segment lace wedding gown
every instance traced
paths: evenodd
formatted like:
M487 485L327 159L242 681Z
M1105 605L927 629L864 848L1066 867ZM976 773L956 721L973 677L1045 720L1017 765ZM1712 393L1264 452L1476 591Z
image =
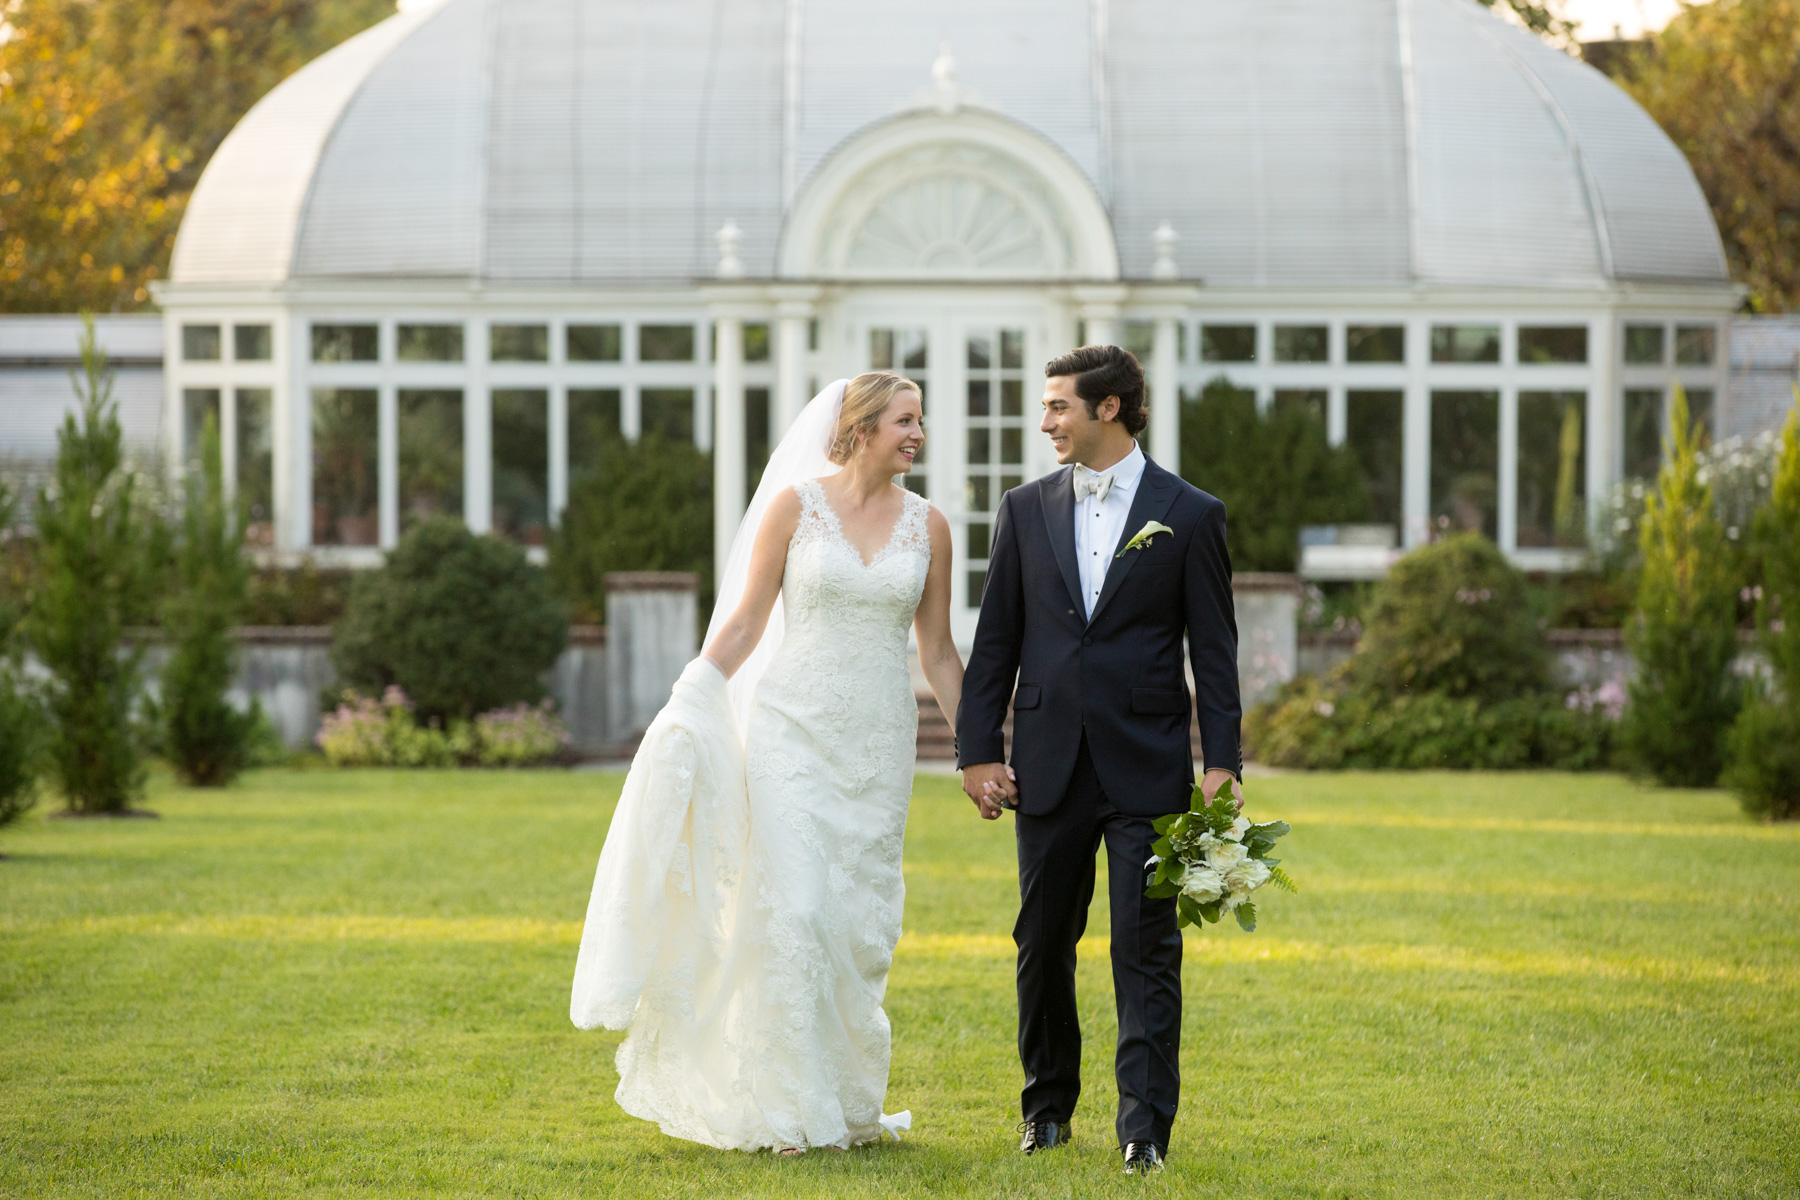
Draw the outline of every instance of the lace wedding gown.
M640 982L585 1010L590 1024L621 1024L633 991L628 1037L617 1052L620 1107L675 1136L722 1148L847 1147L881 1135L891 1036L882 1003L903 907L902 846L915 757L917 709L904 656L930 561L927 502L909 492L888 543L867 564L846 537L817 479L795 485L803 510L788 552L782 586L784 637L752 697L742 757L746 820L732 818L730 767L699 753L726 709L721 676L702 659L688 668L661 730L653 727L632 769L656 772L642 783L690 797L671 861L666 923L655 946L641 946ZM597 883L576 980L576 1022L583 1024L583 980L604 966L604 923L626 920Z

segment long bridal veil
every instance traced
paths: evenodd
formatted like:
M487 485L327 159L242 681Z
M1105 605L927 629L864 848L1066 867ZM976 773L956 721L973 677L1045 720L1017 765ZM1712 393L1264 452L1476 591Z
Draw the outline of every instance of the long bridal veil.
M770 503L781 491L803 481L835 474L842 468L828 459L848 381L841 378L825 388L807 404L773 451L736 533L719 579L715 605L705 637L708 644L743 599L755 538ZM730 700L741 730L745 727L755 687L783 638L783 603L778 596L759 643L729 682Z

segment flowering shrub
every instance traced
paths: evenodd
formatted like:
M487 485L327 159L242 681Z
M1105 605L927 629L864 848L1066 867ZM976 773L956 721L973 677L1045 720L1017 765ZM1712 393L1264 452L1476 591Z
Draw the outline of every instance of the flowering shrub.
M474 732L482 766L519 766L543 761L555 755L571 741L567 729L553 711L550 701L546 700L534 707L525 704L481 714L476 718Z
M325 715L315 741L333 766L445 767L462 765L485 766L525 766L550 760L568 743L568 732L547 701L537 706L525 705L479 714L473 722L452 721L448 728L419 723L410 700L399 687L389 686L378 701L348 688L334 711Z
M1623 675L1616 675L1596 688L1586 684L1568 693L1565 699L1565 707L1572 711L1578 710L1587 714L1600 713L1606 720L1615 722L1621 719L1629 698L1627 687Z
M1774 432L1765 431L1751 438L1733 437L1694 451L1696 484L1713 489L1713 513L1723 530L1728 547L1741 556L1748 543L1756 512L1770 497L1781 441ZM1640 562L1641 529L1646 503L1658 486L1655 482L1632 478L1616 484L1601 505L1595 525L1594 552L1613 571L1634 570Z

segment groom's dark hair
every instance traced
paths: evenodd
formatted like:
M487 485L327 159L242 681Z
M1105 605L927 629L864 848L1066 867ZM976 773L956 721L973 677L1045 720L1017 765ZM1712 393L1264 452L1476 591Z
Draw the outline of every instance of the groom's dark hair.
M1051 359L1045 366L1045 377L1075 376L1075 392L1084 402L1091 418L1097 416L1098 407L1108 396L1118 396L1120 403L1117 420L1134 438L1147 427L1148 416L1145 406L1145 380L1143 371L1136 357L1121 347L1113 345L1087 345Z

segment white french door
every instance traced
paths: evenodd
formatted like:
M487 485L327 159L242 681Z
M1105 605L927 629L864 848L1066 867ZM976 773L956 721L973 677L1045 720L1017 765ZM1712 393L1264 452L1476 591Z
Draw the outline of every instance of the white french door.
M951 522L955 552L952 592L952 622L958 643L966 646L972 638L986 573L994 519L1002 494L1055 465L1037 426L1042 362L1048 352L1045 313L1027 306L904 308L876 308L849 326L856 370L891 370L918 381L925 391L926 448L905 480L906 486L930 499Z

